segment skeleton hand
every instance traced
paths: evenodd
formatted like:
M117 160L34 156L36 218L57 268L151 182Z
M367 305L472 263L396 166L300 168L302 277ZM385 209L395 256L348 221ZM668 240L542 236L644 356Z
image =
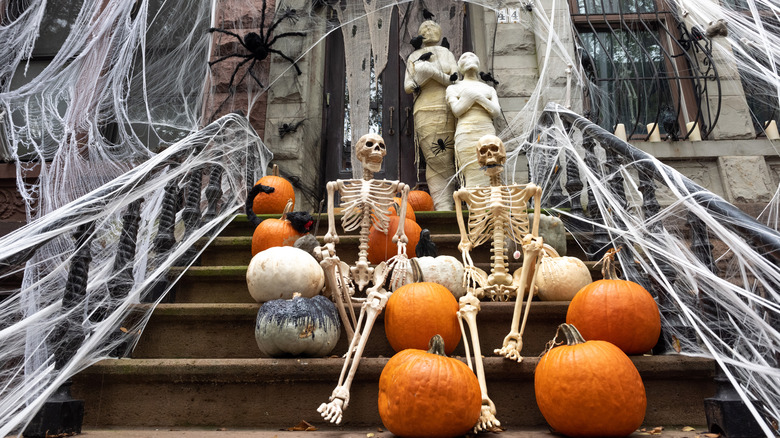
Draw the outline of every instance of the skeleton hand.
M523 357L520 354L523 344L520 334L516 332L511 332L504 339L502 348L494 350L495 354L504 356L505 358L519 362L522 362Z
M324 420L328 421L335 424L340 424L343 414L343 409L346 409L349 398L349 391L343 386L337 386L334 390L330 398L330 402L321 404L317 411L320 412Z
M481 413L476 425L474 427L474 432L478 433L483 431L487 431L495 427L500 426L500 421L495 416L496 411L495 406L489 398L484 398L481 409Z
M474 290L478 289L481 290L486 281L486 278L483 271L476 267L472 265L465 265L464 268L464 276L463 285L469 290Z

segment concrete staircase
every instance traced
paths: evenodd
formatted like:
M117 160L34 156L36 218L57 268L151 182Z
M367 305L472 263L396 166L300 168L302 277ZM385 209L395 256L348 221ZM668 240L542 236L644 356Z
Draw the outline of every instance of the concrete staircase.
M348 339L344 335L330 358L261 358L254 339L254 322L259 305L253 302L246 288L245 274L250 258L251 230L244 216L239 216L202 254L199 265L189 269L176 287L172 302L157 305L130 359L103 360L74 377L73 395L85 400L84 429L127 428L169 428L202 427L277 430L290 427L304 420L325 431L334 427L321 420L315 408L327 400L339 376ZM543 427L546 423L535 405L532 374L546 343L554 337L557 325L564 322L568 302L533 302L523 348L526 359L520 364L490 355L485 360L489 394L497 406L499 419L507 429ZM713 361L673 355L631 357L645 381L648 399L646 426L705 425L703 399L715 393ZM342 426L356 428L382 426L377 410L377 383L384 364L394 353L384 335L381 317L371 336L353 386L349 408ZM484 302L478 320L483 350L488 353L498 346L508 331L514 303ZM417 213L418 224L432 232L440 254L457 255L457 227L453 213ZM356 236L345 235L336 251L349 264L357 254ZM487 268L488 252L483 248L474 253L474 259ZM575 244L569 242L569 255L583 256ZM463 345L459 346L454 355L463 356ZM324 220L319 229L323 233L326 227ZM601 275L593 270L594 279Z

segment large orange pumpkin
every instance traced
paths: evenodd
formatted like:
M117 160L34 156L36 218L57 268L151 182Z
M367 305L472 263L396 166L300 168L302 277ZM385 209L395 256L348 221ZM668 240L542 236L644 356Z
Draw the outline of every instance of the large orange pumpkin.
M617 279L612 264L613 252L605 256L604 279L592 283L582 288L573 298L568 308L566 322L575 325L586 340L602 340L610 342L622 349L627 354L640 354L649 351L657 343L661 330L660 313L655 301L646 289L634 282Z
M415 211L434 211L434 204L433 200L431 196L428 192L422 190L418 190L414 189L408 193L408 203L413 207Z
M536 367L534 383L537 404L542 414L552 428L558 432L571 437L621 437L633 433L643 422L647 404L645 389L639 373L631 360L617 346L605 341L585 341L573 325L563 324L558 328L565 335L567 344L553 348L542 357Z
M399 211L401 210L402 198L398 197L395 197L392 204L389 209L391 215L397 216ZM416 216L413 208L408 202L407 205L405 217L414 221L416 221Z
M385 428L395 435L403 437L451 437L465 434L471 430L479 418L481 411L481 393L478 380L473 372L462 361L444 356L444 347L441 337L434 336L428 350L408 349L394 355L386 364L380 376L378 402L378 410Z
M369 240L368 259L371 264L378 264L389 259L397 254L397 245L391 241L394 236L400 223L399 216L391 216L389 219L388 232L384 233L371 226L369 234ZM406 218L404 224L404 233L408 239L406 250L407 255L410 259L415 256L415 248L419 240L421 228L415 221Z
M386 305L384 321L386 336L393 349L398 352L408 348L425 349L431 337L436 334L441 335L447 348L446 353L451 354L459 343L461 336L457 315L459 308L458 302L447 288L437 283L424 282L406 284L394 291Z
M267 175L258 180L256 184L261 184L272 187L275 189L272 193L262 196L256 196L253 205L253 211L257 214L282 214L289 200L292 200L293 208L295 203L295 192L291 183L280 176L278 166L274 164L271 175Z
M280 219L270 218L264 220L258 224L253 233L251 250L252 256L271 247L286 246L293 246L296 240L303 235L294 229L290 221L286 219L286 215L292 207L292 202L288 202ZM256 199L264 195L262 195L255 198Z

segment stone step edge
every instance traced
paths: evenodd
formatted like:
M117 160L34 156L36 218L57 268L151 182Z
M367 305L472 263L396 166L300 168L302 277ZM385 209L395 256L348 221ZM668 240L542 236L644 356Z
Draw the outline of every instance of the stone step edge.
M294 358L290 359L266 358L226 359L104 359L78 373L83 377L96 376L108 378L135 380L142 378L153 381L177 383L181 382L198 383L293 381L297 382L318 381L333 378L334 387L343 366L342 358L332 357L328 358ZM715 361L711 359L678 355L629 356L645 381L660 380L710 380L714 377ZM526 357L519 363L500 357L484 357L483 362L487 379L532 380L540 357ZM355 381L377 380L389 357L367 357L361 359ZM465 362L465 358L459 357L457 359Z
M248 265L226 265L222 266L212 265L207 266L190 266L189 268L179 267L172 267L169 272L172 275L177 275L183 273L183 275L191 277L205 277L224 278L240 276L246 276ZM597 266L598 262L590 261L583 262L591 272L600 272L600 265ZM475 263L475 265L489 272L489 263Z
M157 319L169 319L181 317L204 319L222 319L229 316L255 319L260 303L160 303L155 307L153 317ZM564 318L570 301L533 301L530 310L535 318ZM509 315L514 311L515 302L499 302L485 301L480 303L480 316L485 317L502 314ZM136 306L141 310L147 309L149 305L141 304ZM356 312L360 311L361 304L352 304Z
M250 247L253 236L249 235L245 236L218 236L212 239L204 237L196 241L195 246L200 247L210 242L209 246L216 249L229 248L233 248L237 246L243 246ZM457 244L461 238L460 234L453 233L441 234L431 234L431 240L436 244ZM359 238L359 234L339 234L339 245L357 244ZM566 233L567 245L573 245L577 244L574 238L570 233ZM324 243L323 239L325 235L318 235L317 238L320 243Z

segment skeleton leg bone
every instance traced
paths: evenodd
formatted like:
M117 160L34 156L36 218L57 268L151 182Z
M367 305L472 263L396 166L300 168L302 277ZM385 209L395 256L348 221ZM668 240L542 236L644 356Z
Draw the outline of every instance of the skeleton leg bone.
M523 358L520 354L523 346L522 337L529 313L532 299L536 273L539 269L534 269L532 279L530 284L526 284L528 275L538 262L538 256L543 244L541 237L534 237L529 235L524 238L523 251L524 255L523 264L520 277L517 286L517 296L510 331L503 341L502 348L494 350L495 354L501 355L511 360L521 362ZM528 294L521 324L520 317L524 296L527 289Z
M343 412L348 406L351 386L364 349L369 336L377 317L383 309L389 297L390 293L386 291L372 291L363 305L359 320L363 320L365 315L365 323L362 328L358 327L361 331L356 331L345 357L345 361L339 381L330 398L329 403L322 403L318 409L324 419L335 424L341 424ZM343 378L348 369L347 379ZM354 358L350 355L354 349Z
M468 363L470 368L475 371L478 379L482 395L482 403L481 414L474 428L475 432L485 431L494 427L500 426L499 420L495 417L496 409L494 404L487 394L486 382L478 334L476 319L476 315L479 311L480 307L479 301L471 292L467 292L459 301L460 308L458 315ZM465 320L468 327L474 352L474 367L471 366L471 357L469 353L468 340L461 320Z
M331 298L335 303L348 337L352 338L356 329L356 318L350 302L349 286L345 283L342 271L342 264L339 258L334 255L328 255L327 249L319 251L323 257L320 263L324 271L326 292L331 295ZM347 305L349 308L351 318L347 315Z

